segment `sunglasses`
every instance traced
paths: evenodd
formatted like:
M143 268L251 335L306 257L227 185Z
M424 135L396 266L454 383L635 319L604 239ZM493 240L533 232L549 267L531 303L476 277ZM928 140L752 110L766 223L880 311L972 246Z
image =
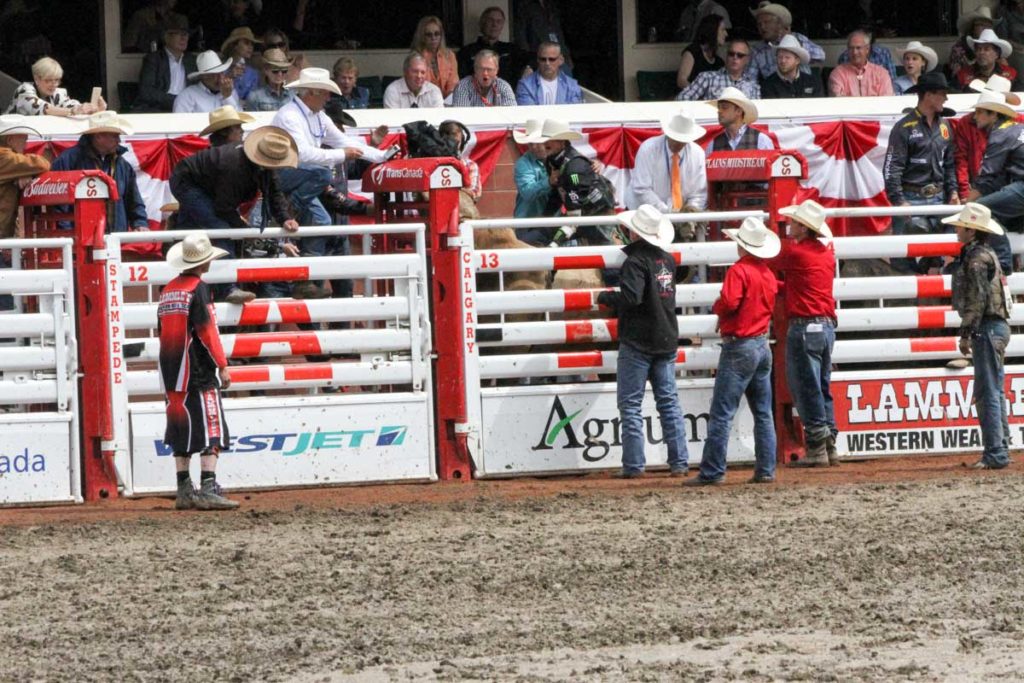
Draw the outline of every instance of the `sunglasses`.
M443 34L439 31L434 31L436 32L426 32L424 33L425 37L439 37Z
M270 72L274 74L286 74L288 73L288 69L271 69Z
M748 57L749 55L748 53L729 51L727 54L728 57L733 58L740 59Z
M277 42L269 43L265 43L264 46L269 49L270 48L276 48L281 49L286 47L288 45L283 41L279 41Z
M538 57L538 61L541 62L554 62L558 61L559 57Z

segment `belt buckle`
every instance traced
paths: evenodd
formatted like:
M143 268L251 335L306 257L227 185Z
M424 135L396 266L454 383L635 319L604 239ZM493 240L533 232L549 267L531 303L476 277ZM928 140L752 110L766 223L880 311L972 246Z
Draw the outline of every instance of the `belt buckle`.
M921 193L923 197L930 198L935 196L939 193L940 189L936 184L932 183L924 186L921 189Z

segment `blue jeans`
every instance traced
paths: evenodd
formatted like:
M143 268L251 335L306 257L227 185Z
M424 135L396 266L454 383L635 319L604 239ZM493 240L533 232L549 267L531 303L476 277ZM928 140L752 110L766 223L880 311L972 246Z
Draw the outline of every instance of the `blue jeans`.
M1003 226L1004 230L1012 229L1016 231L1020 229L1020 218L1024 213L1024 182L1018 181L1009 184L994 192L979 198L977 202L989 208L994 218ZM1013 257L1008 236L1005 234L1001 236L993 235L987 235L987 242L996 253L1004 273L1009 274L1013 272Z
M296 214L300 225L315 226L328 226L332 224L331 217L318 198L332 182L332 173L330 168L315 166L301 166L295 169L283 169L278 171L278 181L281 191L287 196ZM302 254L320 256L327 254L327 236L300 239L299 244Z
M756 476L774 477L776 454L776 436L773 422L771 372L773 360L766 335L733 340L722 344L710 410L710 419L700 467L700 478L706 480L719 480L725 475L727 449L732 422L741 399L745 395L754 418Z
M170 188L180 204L176 220L176 229L198 229L209 230L228 229L235 227L216 214L214 207L214 200L204 190L189 182L180 179ZM212 241L214 245L228 252L228 258L237 259L237 241L229 239L217 239ZM235 282L213 285L214 299L223 300L231 290L238 288Z
M790 323L787 335L786 360L786 373L788 386L795 402L805 432L806 442L816 445L836 433L833 404L830 388L831 357L835 339L835 328L833 323L825 318L814 318Z
M938 216L920 216L908 217L894 217L892 225L894 235L933 234L939 234L952 231L952 227L941 223ZM904 190L903 195L905 201L914 206L940 205L945 202L942 193L927 197L917 192ZM921 263L912 258L900 258L892 260L892 265L901 270L918 273L927 273L928 267L934 265L923 258Z
M662 355L648 355L625 343L619 345L617 369L617 401L621 419L622 441L622 468L624 472L642 472L645 467L644 449L645 445L644 422L641 409L647 381L650 380L668 452L668 464L673 471L686 471L689 459L675 377L675 352Z
M974 396L982 437L983 449L982 462L1001 468L1008 464L1009 429L1007 417L1003 362L1005 350L1010 338L1010 330L1006 321L998 319L982 320L978 333L971 337L971 344L974 369Z

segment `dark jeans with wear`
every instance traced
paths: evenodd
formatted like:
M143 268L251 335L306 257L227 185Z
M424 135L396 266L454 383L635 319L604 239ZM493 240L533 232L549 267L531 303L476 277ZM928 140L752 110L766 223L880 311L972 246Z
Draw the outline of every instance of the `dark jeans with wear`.
M786 373L788 386L795 402L808 444L818 444L837 434L830 384L832 350L835 342L835 322L826 316L809 318L794 318L790 320L787 335L786 360Z
M894 235L937 234L952 232L952 227L942 223L939 216L899 216L893 218L892 231ZM915 273L926 274L930 267L942 264L929 258L924 258L919 262L912 258L892 259L892 265L901 270ZM913 206L941 205L945 202L941 192L928 196L916 191L904 189L903 194L904 200Z
M1005 230L1020 231L1022 216L1024 216L1024 182L1018 181L1009 184L994 192L979 198L977 202L989 208L993 216L1002 226ZM986 242L996 253L1004 273L1008 275L1013 272L1013 256L1008 236L1004 232L1004 236L989 235Z
M622 471L628 473L642 472L645 468L645 439L642 406L647 382L650 381L661 423L664 441L668 450L668 465L672 471L687 471L689 459L675 376L676 352L659 355L647 354L625 343L619 345L617 368L617 401L620 414L622 437Z
M1003 365L1005 350L1010 338L1010 328L1006 321L998 318L988 318L982 321L977 334L970 337L974 369L974 397L982 438L983 449L982 462L997 468L1005 467L1009 462L1008 451L1010 437L1006 404L1004 369Z

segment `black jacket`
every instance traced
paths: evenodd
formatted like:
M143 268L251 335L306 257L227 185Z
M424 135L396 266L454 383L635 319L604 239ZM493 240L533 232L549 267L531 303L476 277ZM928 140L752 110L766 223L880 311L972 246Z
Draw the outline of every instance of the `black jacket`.
M643 240L638 240L623 248L627 258L621 270L620 291L605 291L600 293L598 302L615 310L618 317L619 340L648 355L661 355L676 352L678 345L678 323L675 312L676 262L670 254Z
M1002 118L989 133L987 145L979 173L974 182L974 186L985 196L1012 182L1024 181L1024 125L1017 124L1011 120Z
M890 131L889 142L883 169L887 197L894 206L903 202L903 185L908 184L921 186L935 184L943 188L944 199L948 200L957 189L956 171L951 126L943 117L936 117L934 126L929 128L926 118L915 108L896 123Z
M567 145L563 150L544 159L549 172L558 170L559 174L558 187L564 208L568 211L580 211L583 216L603 215L615 208L614 190L609 181L603 176L594 171L590 159L582 155L572 145Z
M821 79L817 75L809 74L798 71L798 77L793 81L783 80L777 71L767 77L760 80L761 99L823 97L823 88Z
M162 48L157 51L147 54L144 59L139 79L139 92L131 109L135 112L172 112L175 96L166 92L170 86L170 67L166 50ZM183 65L186 77L186 88L189 84L187 78L189 74L197 71L195 54L187 53L183 57Z

